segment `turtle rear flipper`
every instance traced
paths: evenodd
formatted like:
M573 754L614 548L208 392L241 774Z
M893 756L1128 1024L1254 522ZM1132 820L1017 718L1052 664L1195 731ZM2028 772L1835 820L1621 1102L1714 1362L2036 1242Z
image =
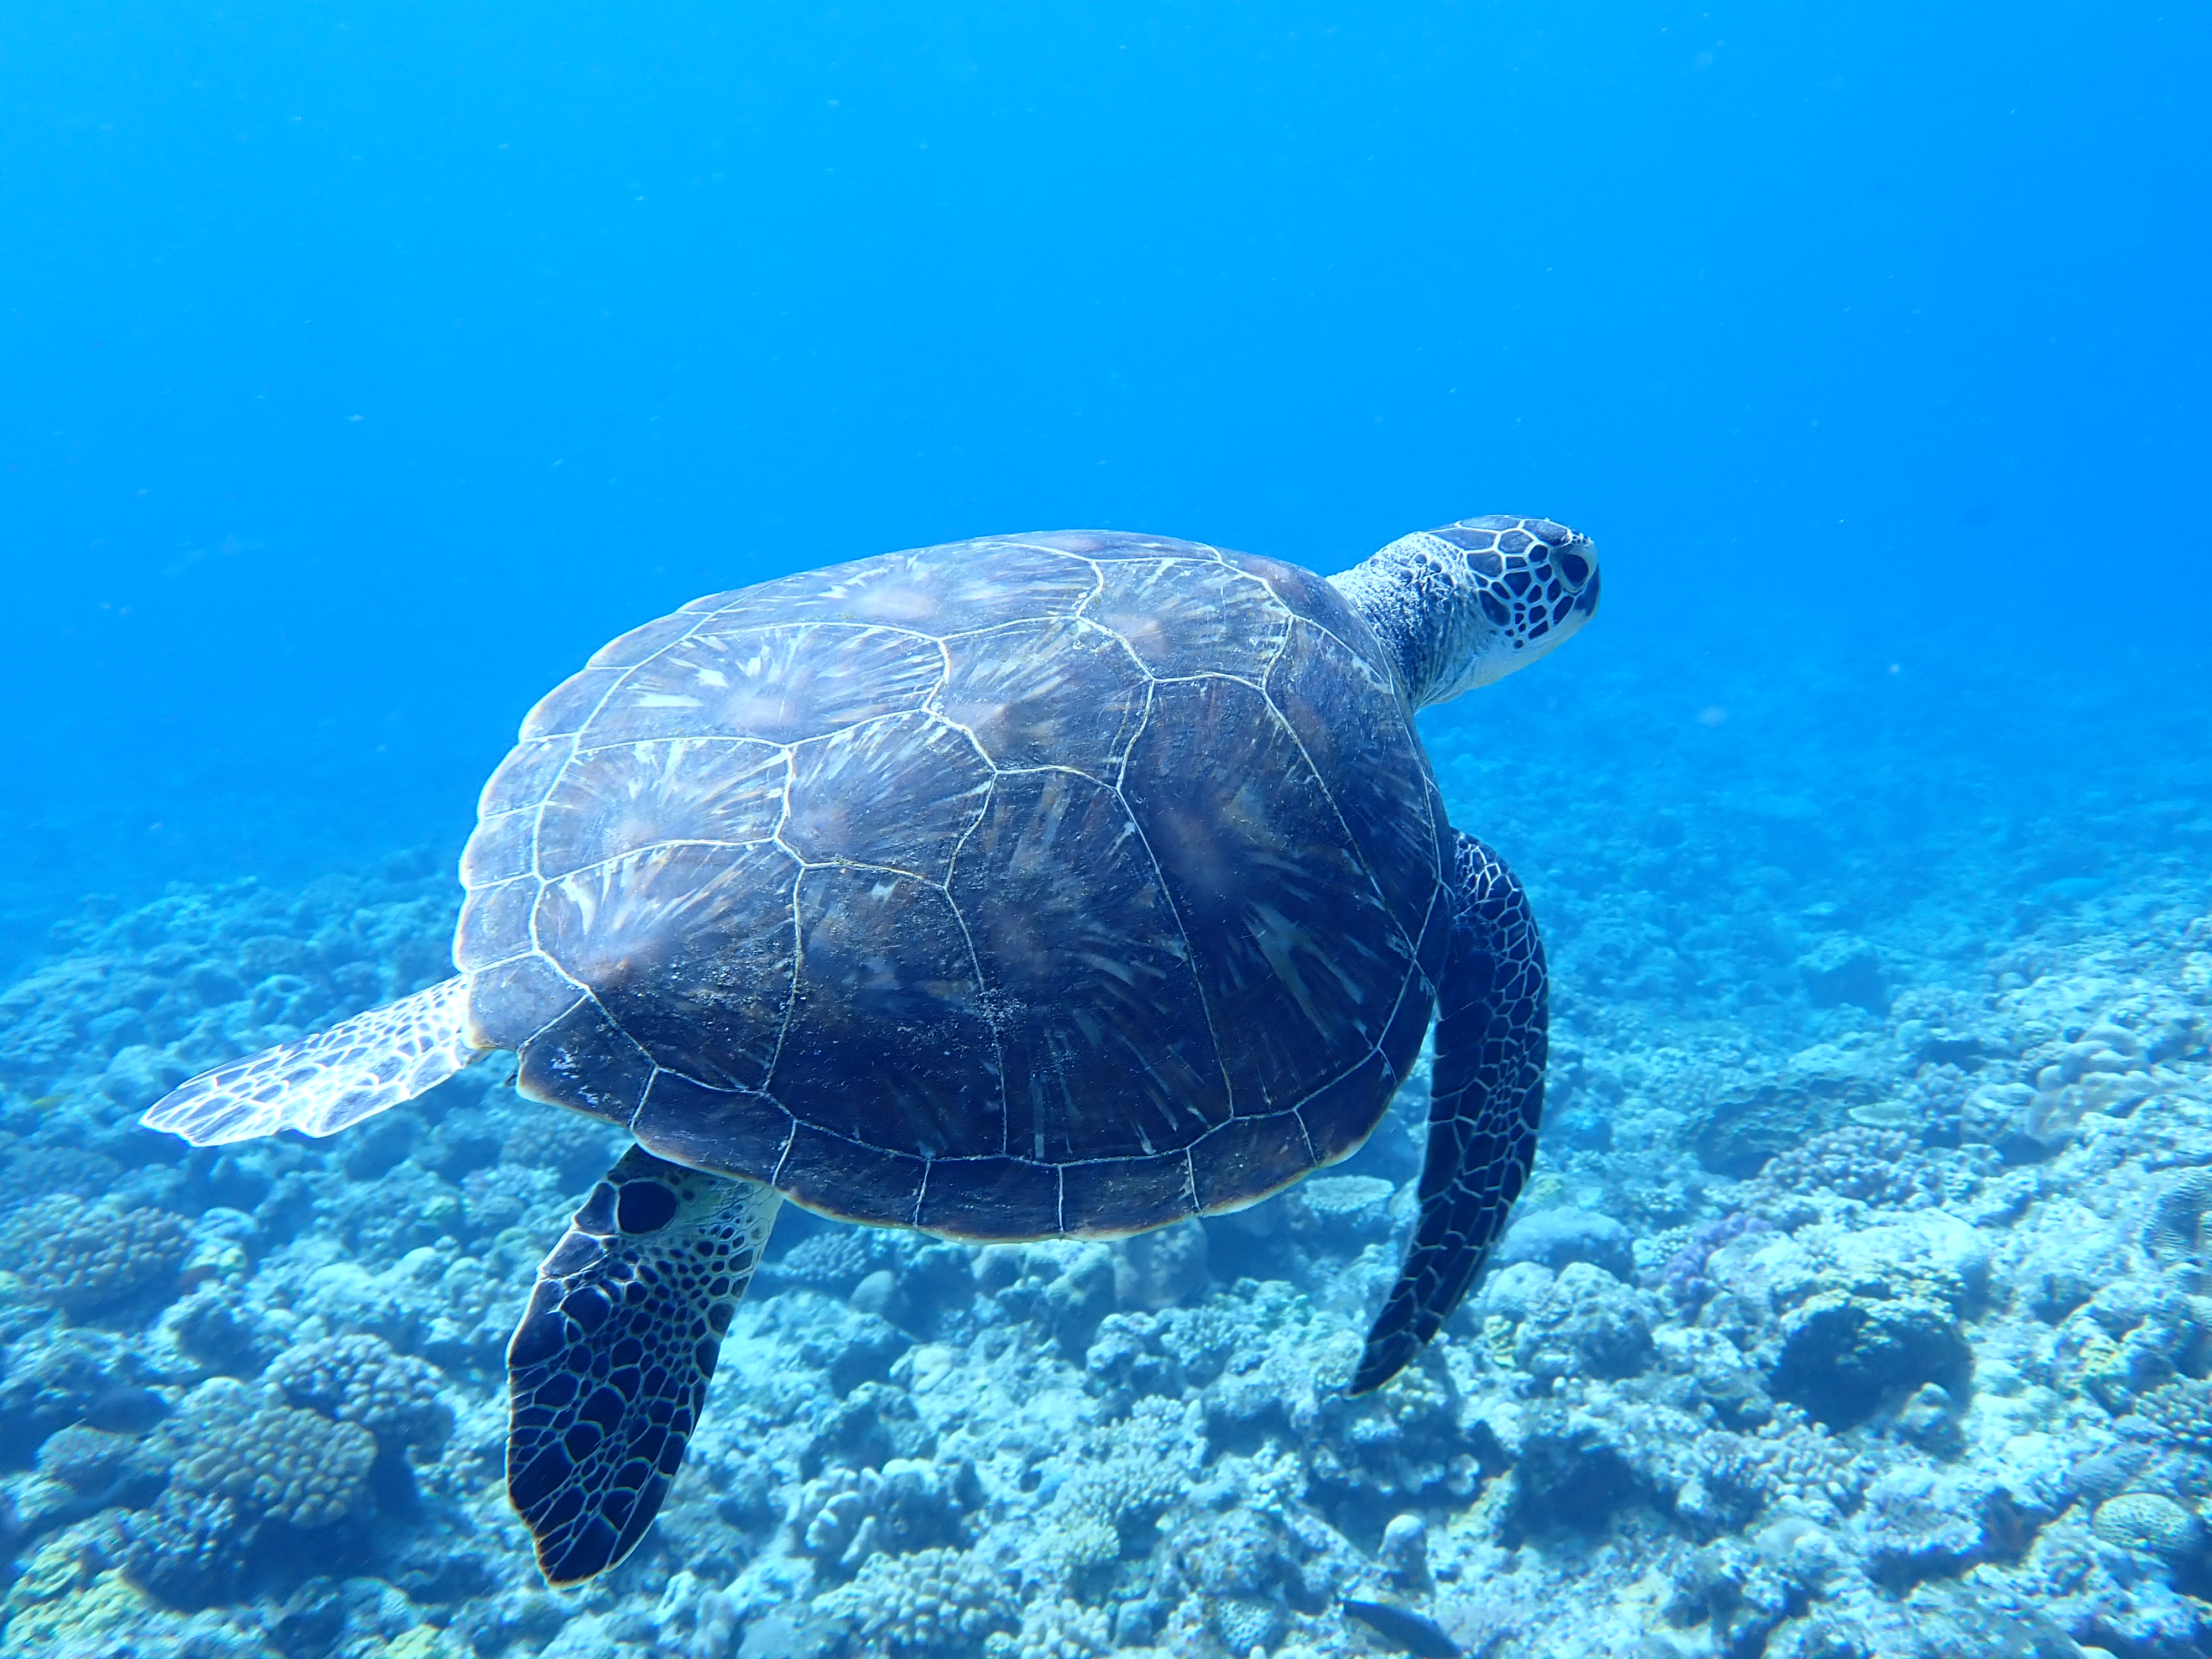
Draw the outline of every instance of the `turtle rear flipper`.
M506 1467L509 1499L533 1535L538 1565L555 1587L583 1583L621 1562L643 1538L667 1492L698 1421L721 1344L772 1227L781 1194L762 1182L708 1176L631 1147L595 1188L540 1269L537 1285L508 1349L511 1416Z
M490 1051L470 1040L466 977L456 977L359 1015L308 1038L263 1051L189 1080L156 1103L140 1119L144 1127L175 1133L196 1146L220 1145L265 1136L288 1127L325 1137L425 1092Z
M1429 1138L1419 1189L1420 1217L1401 1272L1368 1337L1350 1392L1357 1395L1382 1385L1409 1363L1458 1306L1493 1245L1530 1171L1541 1114L1548 1027L1547 968L1540 935L1520 883L1488 846L1456 831L1453 938L1438 992Z

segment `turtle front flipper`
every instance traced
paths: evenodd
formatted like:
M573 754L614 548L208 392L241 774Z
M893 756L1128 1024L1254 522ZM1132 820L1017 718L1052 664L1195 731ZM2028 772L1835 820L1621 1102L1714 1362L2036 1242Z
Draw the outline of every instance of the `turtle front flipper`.
M466 976L459 976L342 1022L328 1030L230 1063L181 1085L144 1112L143 1126L179 1135L194 1146L217 1145L263 1137L287 1128L325 1137L427 1091L490 1051L470 1036Z
M507 1350L511 1413L506 1474L510 1500L533 1535L538 1564L555 1587L586 1581L623 1560L643 1538L665 1496L700 1417L723 1338L759 1259L781 1200L776 1189L755 1181L709 1176L631 1147L594 1188L541 1267L533 1295Z
M1429 1134L1417 1229L1399 1278L1369 1334L1350 1393L1364 1394L1389 1380L1413 1358L1462 1301L1499 1233L1531 1168L1542 1109L1548 1025L1547 969L1540 937L1521 884L1489 847L1456 831L1454 931L1438 994Z

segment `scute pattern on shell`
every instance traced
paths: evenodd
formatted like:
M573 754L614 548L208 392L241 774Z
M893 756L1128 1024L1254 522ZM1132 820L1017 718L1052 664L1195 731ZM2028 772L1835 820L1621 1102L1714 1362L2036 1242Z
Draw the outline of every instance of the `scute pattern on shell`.
M1445 938L1443 810L1380 645L1332 586L1306 570L1193 544L1106 532L973 541L866 560L711 597L620 637L542 702L488 788L463 869L469 892L455 945L479 1036L520 1050L523 1091L618 1121L664 1158L772 1182L805 1205L849 1218L979 1238L1120 1234L1254 1201L1358 1144L1416 1057Z

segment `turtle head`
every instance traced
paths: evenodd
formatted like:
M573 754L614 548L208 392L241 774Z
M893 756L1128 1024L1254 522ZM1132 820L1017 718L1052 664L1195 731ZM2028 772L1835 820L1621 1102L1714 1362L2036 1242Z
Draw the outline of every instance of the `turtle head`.
M1534 661L1579 630L1597 608L1601 584L1595 549L1588 538L1549 520L1486 515L1401 537L1331 581L1373 629L1392 657L1402 692L1415 708L1452 699Z

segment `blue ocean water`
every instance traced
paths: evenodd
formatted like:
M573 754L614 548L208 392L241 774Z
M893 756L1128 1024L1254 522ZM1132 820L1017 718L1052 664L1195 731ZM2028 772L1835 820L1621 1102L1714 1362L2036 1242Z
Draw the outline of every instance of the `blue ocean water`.
M16 1283L0 1301L0 1452L14 1560L0 1653L1183 1653L1395 1651L1344 1598L1409 1607L1470 1654L2212 1653L2212 1581L2196 1507L2212 1496L2212 1314L2187 1171L2212 1164L2206 1012L2212 956L2212 596L2205 18L2184 6L1205 5L16 5L0 36L0 698L12 763L0 787L0 1121ZM1448 1329L1424 1395L1360 1418L1291 1364L1372 1311L1404 1231L1353 1189L1211 1231L1193 1274L1134 1255L979 1262L975 1310L936 1310L910 1249L786 1269L714 1396L752 1440L694 1454L702 1496L598 1591L548 1597L497 1513L501 1341L603 1146L546 1152L503 1082L426 1106L392 1134L182 1163L128 1124L162 1085L437 976L477 793L529 706L610 637L704 593L872 553L1001 531L1089 526L1191 538L1335 572L1405 532L1482 513L1550 514L1598 544L1604 608L1558 656L1422 718L1447 804L1526 878L1556 974L1553 1111L1527 1214L1581 1218L1533 1241ZM333 1522L264 1516L260 1565L152 1530L210 1380L260 1389L313 1344L373 1340L442 1432L385 1428L374 1486ZM136 1301L52 1290L46 1239L137 1237L174 1277ZM1039 1565L1031 1535L1149 1460L1170 1490L1111 1502L1099 1559ZM1344 1179L1411 1183L1414 1155L1396 1118ZM1002 1441L931 1406L949 1387L1005 1417ZM136 1218L122 1231L36 1207L60 1194ZM1887 1335L1827 1350L1831 1313ZM1653 1449L1726 1436L1694 1469Z

